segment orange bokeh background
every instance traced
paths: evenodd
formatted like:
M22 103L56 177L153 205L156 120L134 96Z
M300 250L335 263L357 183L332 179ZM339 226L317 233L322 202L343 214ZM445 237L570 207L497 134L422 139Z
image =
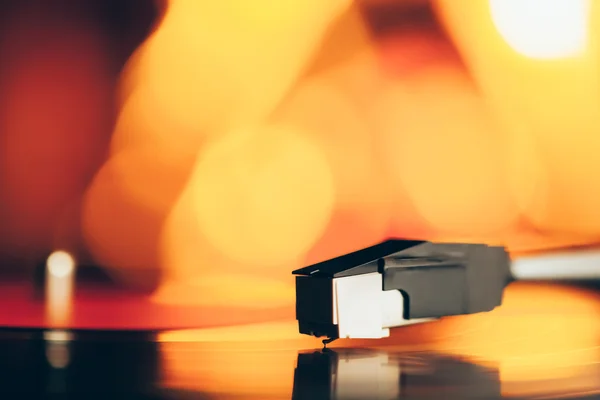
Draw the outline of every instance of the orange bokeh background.
M446 241L477 241L506 245L512 252L593 243L600 237L600 214L596 212L600 191L596 153L600 148L600 99L596 75L598 7L582 1L520 2L408 1L295 0L284 2L233 0L227 2L172 0L149 21L138 41L112 37L94 8L30 1L31 5L1 10L7 23L0 24L0 189L0 252L6 260L35 260L54 248L64 248L82 259L102 264L120 282L150 290L156 303L280 307L294 304L291 269L367 246L391 236ZM132 21L143 2L128 2ZM547 25L552 23L562 40L556 39ZM553 14L539 11L546 8L559 10Z

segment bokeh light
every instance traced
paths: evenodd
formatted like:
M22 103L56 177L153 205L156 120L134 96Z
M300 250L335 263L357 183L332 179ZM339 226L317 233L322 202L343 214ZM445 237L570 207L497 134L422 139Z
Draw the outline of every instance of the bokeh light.
M152 301L159 304L246 307L261 309L267 308L288 307L292 308L294 303L294 288L289 271L301 264L287 262L277 265L266 265L260 262L255 264L232 259L225 253L212 246L193 219L196 204L193 195L193 188L190 184L179 198L165 222L160 240L160 265L164 271L162 285L152 296Z
M45 319L47 324L53 328L62 328L67 327L72 320L73 303L75 288L75 276L76 262L74 256L63 250L57 250L50 254L46 262L45 280L43 283L45 290Z
M273 264L296 260L316 242L327 224L331 214L336 195L330 165L321 148L299 130L281 125L271 125L253 129L235 131L204 149L189 183L192 187L195 207L194 215L204 235L218 249L232 258L243 262Z
M541 59L549 59L573 56L581 54L585 50L588 43L588 35L590 0L489 0L492 19L499 32L509 45L524 56Z
M54 252L48 257L46 265L49 274L55 277L62 278L67 276L73 273L75 266L75 260L72 255L64 251L60 250Z

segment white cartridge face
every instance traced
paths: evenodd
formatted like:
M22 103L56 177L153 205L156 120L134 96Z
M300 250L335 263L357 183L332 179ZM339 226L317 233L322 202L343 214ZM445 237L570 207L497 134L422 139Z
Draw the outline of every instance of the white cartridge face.
M430 321L432 319L415 319L407 320L403 319L404 301L400 292L396 290L383 291L382 276L379 272L333 279L333 295L334 319L333 323L338 325L340 338L356 338L375 339L389 336L389 328L393 327Z

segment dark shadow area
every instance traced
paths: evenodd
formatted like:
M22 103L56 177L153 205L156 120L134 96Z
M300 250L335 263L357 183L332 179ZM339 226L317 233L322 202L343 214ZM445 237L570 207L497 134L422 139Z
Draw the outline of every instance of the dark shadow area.
M1 330L0 338L0 393L4 395L13 394L57 395L69 393L90 395L113 394L121 395L126 394L147 395L150 399L159 390L160 368L158 345L150 334L141 332L134 333L114 332L85 332L75 333L73 341L46 340L42 331L20 330Z

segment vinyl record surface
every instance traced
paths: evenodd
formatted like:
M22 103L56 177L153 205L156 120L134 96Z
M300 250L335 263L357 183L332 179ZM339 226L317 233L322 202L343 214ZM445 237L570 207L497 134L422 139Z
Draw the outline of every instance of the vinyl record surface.
M318 339L298 335L295 321L289 318L258 323L152 333L141 330L72 330L68 332L46 331L38 329L6 329L0 332L0 392L6 395L33 393L37 395L74 393L87 396L126 395L157 399L308 399L484 398L488 399L501 398L596 398L600 396L600 293L593 288L559 284L532 283L514 283L507 289L504 305L490 313L448 318L433 322L393 330L391 337L381 340L339 340L324 351Z

